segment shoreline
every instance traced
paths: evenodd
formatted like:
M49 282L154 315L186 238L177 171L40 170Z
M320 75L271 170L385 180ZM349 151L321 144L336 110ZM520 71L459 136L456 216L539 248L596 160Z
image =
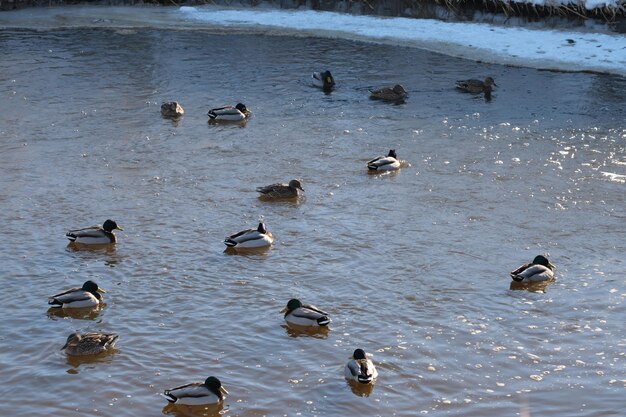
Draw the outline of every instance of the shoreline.
M0 0L0 11L5 11L28 8L68 6L75 5L126 6L156 5L170 7L213 5L214 6L260 8L269 7L288 10L299 9L322 11L329 11L359 15L436 19L455 22L470 21L516 24L529 24L543 22L548 25L557 24L568 26L585 26L590 22L609 24L614 31L626 34L626 0L490 0L312 0L188 0L184 1L172 0Z
M605 73L626 76L626 49L623 36L586 29L585 31L534 29L477 23L451 23L430 19L394 18L371 16L356 16L343 13L302 10L288 10L267 8L239 9L210 6L172 8L152 5L136 6L103 6L82 5L44 8L32 8L0 13L0 29L53 30L77 28L122 30L157 29L182 30L198 30L222 32L226 29L231 33L332 38L416 48L478 62L565 72Z

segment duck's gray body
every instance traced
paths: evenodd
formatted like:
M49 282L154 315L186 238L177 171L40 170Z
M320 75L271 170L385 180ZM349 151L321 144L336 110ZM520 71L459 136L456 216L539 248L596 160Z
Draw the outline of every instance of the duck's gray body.
M273 235L268 231L263 222L260 222L257 229L247 229L232 235L225 238L224 242L226 246L245 249L248 248L259 248L269 246L273 243Z
M554 279L554 271L555 267L544 255L539 255L534 258L533 262L525 264L510 273L512 279L517 282L532 282L549 281Z
M367 166L370 171L386 171L399 169L401 165L397 157L395 150L391 149L387 156L380 156L371 160L367 162Z
M227 106L213 109L209 110L207 114L212 122L221 121L241 121L245 120L250 116L250 112L243 103L239 103L235 106Z

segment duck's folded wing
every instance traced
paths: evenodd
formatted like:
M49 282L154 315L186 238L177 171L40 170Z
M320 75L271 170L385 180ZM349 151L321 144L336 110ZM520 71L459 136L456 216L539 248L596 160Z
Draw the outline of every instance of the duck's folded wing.
M511 272L510 273L511 276L515 276L519 274L523 271L530 267L531 265L532 264L528 263L521 266L515 270Z
M548 270L548 268L542 265L532 265L527 268L516 275L520 277L527 278L544 273Z
M323 314L317 311L308 309L309 308L302 308L302 307L293 311L291 314L293 317L304 318L306 319L315 321L325 314Z
M354 360L350 360L346 365L346 369L352 376L356 378L359 374L360 372L360 368L356 361Z
M90 300L92 296L87 292L80 289L75 289L72 291L68 291L64 293L53 296L49 298L49 304L55 303L55 302L63 304L74 302L85 301Z
M165 391L165 395L173 397L174 400L178 398L191 397L202 397L208 395L209 391L201 382L197 382L195 383L188 384L174 388Z
M385 157L379 156L367 162L368 165L373 164Z
M303 306L302 307L306 309L311 310L320 314L324 315L328 315L328 313L320 309L315 306L308 304L303 304Z
M81 291L83 289L79 287L74 287L76 288L72 288L66 291L49 297L50 299L62 297L69 294L73 293L77 293Z
M264 194L268 194L274 192L278 186L282 185L277 183L276 184L266 185L268 186L257 187L256 191Z
M228 239L240 241L239 239L240 239L245 235L253 232L257 232L256 229L248 229L241 231L226 238Z

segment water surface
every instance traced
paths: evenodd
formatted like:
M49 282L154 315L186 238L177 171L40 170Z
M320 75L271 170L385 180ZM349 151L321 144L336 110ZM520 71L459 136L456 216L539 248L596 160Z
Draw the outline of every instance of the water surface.
M0 221L3 225L0 264L4 318L0 326L2 383L1 415L157 415L168 411L162 390L215 374L231 393L221 413L232 416L397 416L430 415L496 417L528 410L531 415L611 416L622 413L625 383L624 191L626 186L626 80L617 76L539 71L470 62L418 50L345 40L262 36L223 31L73 29L41 31L4 30L0 32ZM46 297L91 278L107 290L105 308L86 317L61 317L47 314ZM74 362L58 350L73 330L112 331L120 334L117 353L94 361ZM311 337L286 329L279 310L294 296L330 311L331 331ZM125 227L115 248L92 251L72 251L63 235L67 229L99 223L110 217ZM557 266L557 280L540 293L510 290L509 271L545 251ZM223 236L254 225L261 215L277 240L266 253L238 256L224 253ZM369 396L356 395L343 379L343 365L357 346L372 354L380 376ZM269 203L256 199L255 186L301 178L306 195L299 202ZM255 114L244 127L207 125L207 109L243 101ZM498 84L492 102L454 90L454 80L491 74ZM409 166L391 175L367 175L364 162L392 148ZM406 104L394 105L368 100L368 88L401 82L410 93ZM311 71L330 69L339 85L329 96L308 85ZM159 117L160 103L178 99L186 113L178 123Z

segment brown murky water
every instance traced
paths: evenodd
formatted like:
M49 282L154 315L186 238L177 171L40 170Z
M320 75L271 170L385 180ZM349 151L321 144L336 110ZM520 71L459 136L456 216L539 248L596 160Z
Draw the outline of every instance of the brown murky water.
M543 72L469 62L414 49L328 39L261 36L227 31L175 31L155 29L0 30L0 220L3 230L0 264L2 319L0 326L1 415L97 415L110 416L187 415L189 410L168 408L162 390L215 375L231 393L222 407L205 411L207 415L248 416L509 416L528 412L533 416L610 416L623 414L626 379L625 284L626 80L616 76ZM89 314L64 317L47 313L46 297L91 278L107 290L105 307ZM87 361L68 360L59 349L73 330L110 331L120 334L117 353ZM294 296L328 310L333 320L329 332L309 336L286 328L279 310ZM110 217L125 227L115 248L90 251L72 251L63 235L67 229L101 222ZM557 266L557 280L540 293L510 289L509 271L545 251ZM235 256L224 253L223 236L254 225L261 215L277 240L265 253ZM356 346L369 351L380 372L372 391L353 391L343 378L343 366ZM269 203L258 200L254 187L301 177L306 196L297 203ZM255 115L244 127L207 125L208 108L243 101ZM491 102L453 90L455 79L491 74L499 85ZM410 165L393 175L366 174L365 161L392 148ZM404 105L391 105L367 99L367 88L398 82L406 86L410 97ZM311 71L329 68L339 87L328 96L308 85ZM177 124L159 117L160 102L179 99L187 113Z

